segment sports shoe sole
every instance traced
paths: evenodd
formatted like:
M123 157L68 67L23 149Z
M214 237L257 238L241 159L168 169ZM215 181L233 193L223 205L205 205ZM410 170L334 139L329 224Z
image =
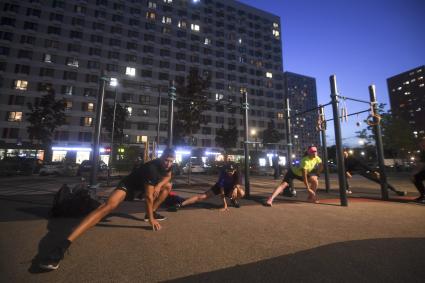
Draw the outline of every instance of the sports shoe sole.
M57 270L59 268L59 264L55 266L51 265L41 264L39 264L39 267L44 270L52 270L50 271Z
M161 221L163 221L167 219L166 217L159 219L155 219L160 222ZM149 222L149 219L148 218L144 218L144 222Z

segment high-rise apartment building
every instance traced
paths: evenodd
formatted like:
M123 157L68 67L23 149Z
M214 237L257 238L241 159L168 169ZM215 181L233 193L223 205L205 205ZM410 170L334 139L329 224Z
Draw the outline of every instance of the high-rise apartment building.
M424 78L425 74L425 67L423 64L422 66L394 76L387 79L387 83L392 113L397 117L403 119L410 124L413 130L413 134L417 137L425 137L425 82Z
M184 79L191 69L197 69L201 75L211 75L212 82L208 98L212 103L218 99L230 99L239 105L242 92L246 90L249 96L250 108L250 125L260 131L266 128L270 119L274 119L280 132L284 132L281 29L279 17L232 0L129 0L125 1L103 0L43 0L21 1L1 1L0 34L0 132L3 148L30 147L27 131L27 103L34 103L50 89L54 90L58 98L66 98L67 125L58 128L53 143L64 151L90 147L92 143L99 78L101 70L105 70L108 77L117 79L118 86L106 86L106 102L112 104L116 92L118 103L127 108L130 115L125 131L125 143L134 144L147 140L155 140L158 110L158 95L162 95L160 140L164 144L167 133L167 88L171 80ZM195 136L196 147L215 148L215 131L223 125L237 125L239 130L239 148L243 139L242 112L229 113L219 106L204 113L207 123ZM110 141L105 137L101 144L105 145Z
M317 98L316 83L315 78L310 77L290 72L285 72L284 74L286 93L289 99L292 118L291 119L291 126L293 149L294 155L298 158L302 157L308 146L313 145L320 146L320 133L316 129L318 116L318 112L314 111L298 116L295 114L314 108L318 106Z

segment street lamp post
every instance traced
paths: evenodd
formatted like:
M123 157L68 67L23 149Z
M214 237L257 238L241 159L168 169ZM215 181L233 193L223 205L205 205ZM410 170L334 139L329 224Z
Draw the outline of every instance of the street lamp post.
M115 124L116 117L117 97L117 90L118 82L117 78L110 78L110 80L109 85L115 88L114 95L113 114L112 125L111 138L111 142L109 155L107 183L109 184L111 172L111 169L113 161L114 140Z

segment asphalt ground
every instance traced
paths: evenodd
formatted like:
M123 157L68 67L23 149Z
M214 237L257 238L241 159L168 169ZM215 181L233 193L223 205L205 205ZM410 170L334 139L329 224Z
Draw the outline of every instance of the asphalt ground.
M407 196L400 197L390 193L391 201L381 201L379 186L357 176L351 183L353 192L349 199L348 207L340 207L335 175L332 178L332 189L330 193L319 190L320 204L312 204L305 201L306 195L301 183L296 183L298 193L296 198L279 197L272 208L262 206L262 202L279 182L267 177L253 177L251 181L251 199L241 201L242 207L238 209L231 207L229 212L218 212L221 200L211 199L176 212L160 211L169 218L162 223L163 230L154 233L144 221L144 201L125 202L115 211L74 243L57 271L43 272L37 268L38 261L73 229L80 219L68 218L47 218L48 212L54 193L64 181L71 183L76 179L38 178L22 178L0 179L0 282L9 282L230 282L423 282L425 277L425 206L411 201L417 194L406 175L389 178L397 188L407 191ZM193 176L192 185L188 185L185 177L176 178L174 191L184 198L206 190L214 182L215 176ZM104 200L114 186L103 186L97 191Z

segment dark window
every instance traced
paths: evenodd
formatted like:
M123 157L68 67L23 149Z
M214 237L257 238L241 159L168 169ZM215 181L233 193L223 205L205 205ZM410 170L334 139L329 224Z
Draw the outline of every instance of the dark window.
M15 73L27 74L27 76L30 72L30 66L26 65L24 65L16 64L15 67Z
M38 27L38 24L33 22L26 22L28 21L24 22L24 29L32 30L37 31Z
M14 37L13 33L4 31L0 31L0 40L4 40L11 41L13 40L13 35Z
M1 20L0 25L2 25L13 26L14 28L16 21L16 19L6 17L2 17Z
M60 27L52 26L48 26L47 31L48 34L53 34L60 35L61 33L61 31Z
M18 53L18 58L21 58L32 59L33 56L33 52L30 50L19 50Z
M82 39L83 37L83 33L79 31L70 31L70 37L74 39Z
M8 47L0 46L0 55L8 56L10 53L10 48Z
M35 37L31 36L23 35L21 37L20 43L34 45L35 43Z
M142 63L145 65L153 65L154 61L152 58L145 57L142 59Z
M109 51L108 54L108 58L113 59L117 59L118 61L120 57L120 53L116 51Z

